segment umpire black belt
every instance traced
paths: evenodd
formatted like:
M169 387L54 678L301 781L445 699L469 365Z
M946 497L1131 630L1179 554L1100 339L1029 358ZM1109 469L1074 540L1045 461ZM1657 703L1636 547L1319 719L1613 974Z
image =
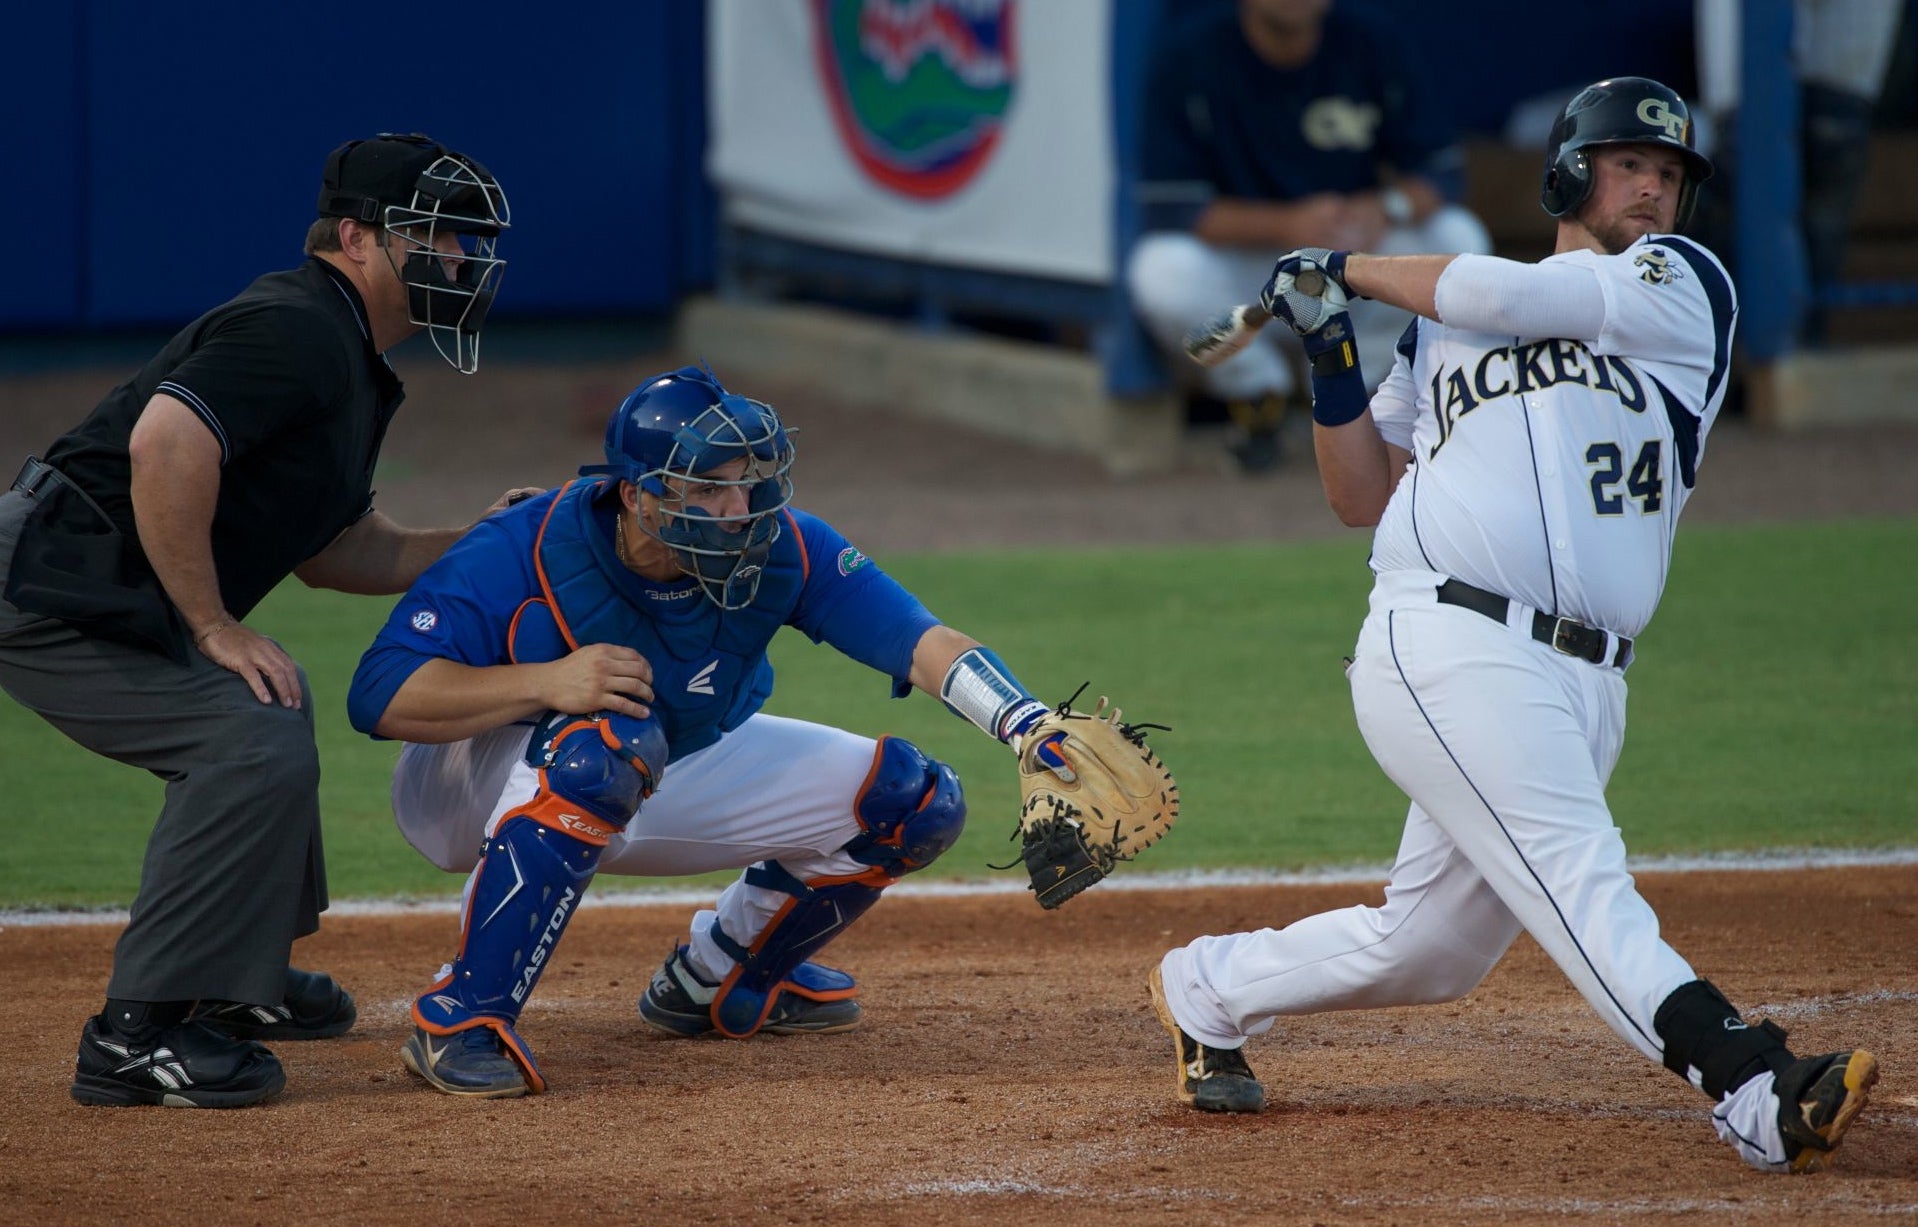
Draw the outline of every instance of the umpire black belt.
M1532 638L1562 653L1596 664L1623 669L1631 660L1632 640L1569 619L1534 610L1532 614L1530 632ZM1437 601L1470 610L1509 626L1513 602L1504 597L1454 579L1448 579L1437 588Z
M31 496L42 487L50 482L64 480L64 476L57 469L36 457L29 456L11 484L11 490Z

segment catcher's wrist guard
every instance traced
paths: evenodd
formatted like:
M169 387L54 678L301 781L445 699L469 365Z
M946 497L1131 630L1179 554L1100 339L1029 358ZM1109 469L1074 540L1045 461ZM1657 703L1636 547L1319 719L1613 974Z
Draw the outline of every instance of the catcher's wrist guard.
M952 663L941 683L940 697L948 708L999 741L1017 745L1013 737L1032 725L1048 709L1031 695L998 657L988 648L978 646L961 653Z
M1040 907L1052 910L1109 874L1119 861L1129 860L1162 837L1179 814L1179 787L1145 740L1145 729L1167 726L1122 723L1119 709L1108 710L1103 696L1090 713L1073 711L1070 700L1037 720L1020 737L1019 769L1022 805L1016 837L1023 841L1019 861L1025 865Z

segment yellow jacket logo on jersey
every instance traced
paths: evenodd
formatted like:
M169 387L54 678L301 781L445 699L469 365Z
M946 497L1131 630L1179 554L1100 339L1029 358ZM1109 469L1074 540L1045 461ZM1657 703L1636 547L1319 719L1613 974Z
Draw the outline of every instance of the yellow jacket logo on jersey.
M1427 455L1434 458L1461 419L1488 401L1543 391L1564 382L1613 394L1627 411L1643 413L1648 403L1644 387L1628 362L1616 356L1595 354L1580 341L1558 338L1488 349L1469 371L1463 366L1439 369L1431 378L1430 393L1440 437Z
M1633 265L1645 269L1640 278L1649 284L1658 285L1670 284L1682 277L1682 268L1671 264L1669 258L1665 252L1657 248L1649 248L1634 257Z

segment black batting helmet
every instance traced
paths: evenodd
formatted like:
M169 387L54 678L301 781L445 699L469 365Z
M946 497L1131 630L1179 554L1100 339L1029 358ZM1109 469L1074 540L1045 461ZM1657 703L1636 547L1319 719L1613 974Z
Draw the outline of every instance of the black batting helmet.
M1589 195L1594 181L1587 149L1598 145L1627 144L1659 145L1674 149L1684 157L1686 171L1677 206L1675 228L1682 230L1688 223L1695 207L1698 184L1712 176L1712 163L1693 148L1693 122L1685 101L1674 91L1657 81L1640 77L1620 77L1600 81L1580 91L1567 104L1553 125L1547 148L1540 203L1548 214L1558 218L1576 210Z

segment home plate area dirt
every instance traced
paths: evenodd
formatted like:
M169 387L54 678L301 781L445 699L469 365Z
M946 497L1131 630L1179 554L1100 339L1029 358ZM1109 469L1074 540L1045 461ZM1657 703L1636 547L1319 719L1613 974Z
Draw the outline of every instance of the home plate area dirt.
M0 1221L15 1223L538 1223L569 1220L690 1223L1025 1224L1036 1222L1394 1224L1670 1221L1753 1224L1912 1222L1918 1208L1918 900L1909 866L1647 875L1640 882L1675 946L1751 1015L1777 1018L1802 1053L1863 1045L1881 1057L1884 1078L1830 1171L1794 1178L1748 1171L1710 1131L1704 1097L1609 1034L1527 937L1467 999L1442 1005L1285 1019L1246 1049L1271 1101L1259 1117L1203 1116L1174 1101L1172 1047L1146 1001L1145 974L1161 951L1202 933L1281 925L1326 908L1379 900L1377 884L1093 891L1048 914L1021 895L889 897L829 950L862 983L866 1025L846 1035L671 1040L640 1025L634 1001L687 922L685 906L584 908L522 1021L552 1090L520 1101L466 1102L433 1093L399 1065L408 1004L456 938L453 912L331 919L295 950L298 964L336 973L360 1000L360 1024L343 1039L280 1046L289 1089L267 1105L232 1112L81 1108L67 1097L80 1021L97 1006L117 927L98 923L0 929L9 990L0 1009L13 1044L0 1106Z

